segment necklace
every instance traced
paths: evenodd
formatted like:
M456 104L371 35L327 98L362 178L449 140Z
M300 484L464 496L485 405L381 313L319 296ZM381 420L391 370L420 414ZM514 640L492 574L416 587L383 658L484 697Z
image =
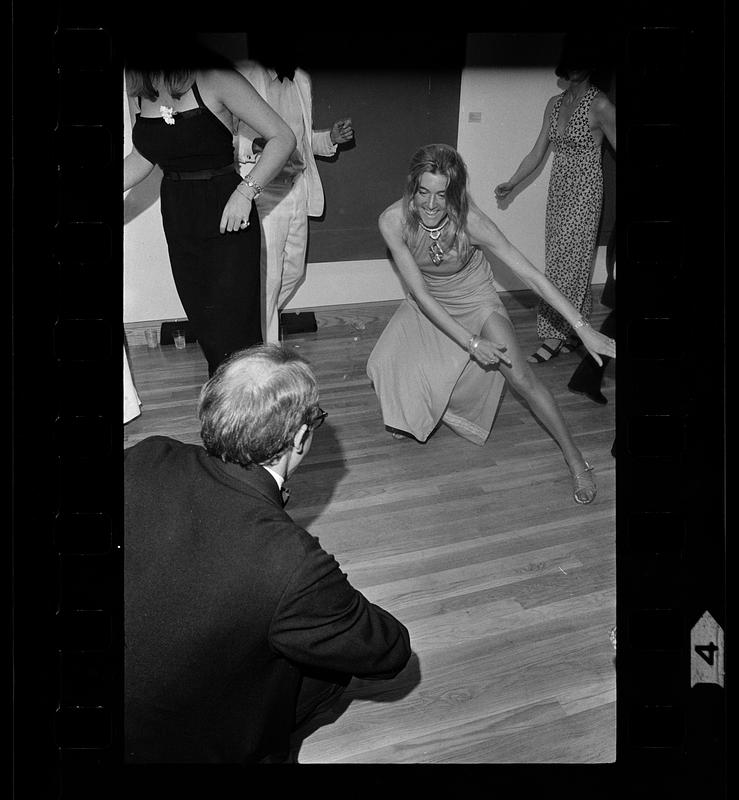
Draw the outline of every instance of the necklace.
M426 226L419 220L419 224L428 234L433 243L429 246L428 251L432 262L437 266L442 262L446 255L438 241L442 231L449 221L448 215L442 224L434 228L430 228Z
M431 239L435 241L439 239L442 229L448 224L449 220L448 215L442 224L434 228L430 228L426 226L419 220L420 225L429 235Z

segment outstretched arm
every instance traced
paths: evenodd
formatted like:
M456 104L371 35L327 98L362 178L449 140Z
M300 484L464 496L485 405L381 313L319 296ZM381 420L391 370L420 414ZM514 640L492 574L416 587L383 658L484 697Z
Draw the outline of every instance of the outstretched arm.
M554 96L547 103L541 128L533 148L525 157L511 178L495 187L495 195L500 199L505 197L519 184L535 171L546 155L549 146L548 133L552 108L557 98Z
M467 229L471 242L487 248L513 271L523 282L563 316L576 332L591 355L598 364L603 364L598 354L615 358L616 354L615 342L592 329L588 323L584 323L579 312L542 272L536 269L533 265L515 246L510 243L495 224L471 201Z
M312 668L327 669L368 679L387 679L395 677L407 664L412 652L407 628L386 610L370 602L352 586L334 558L320 548L316 539L304 535L305 552L285 588L270 624L268 641L274 650L291 661Z

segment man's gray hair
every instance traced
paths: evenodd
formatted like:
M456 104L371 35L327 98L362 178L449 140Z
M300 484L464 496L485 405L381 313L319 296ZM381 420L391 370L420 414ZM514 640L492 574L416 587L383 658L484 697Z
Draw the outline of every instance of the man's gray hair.
M225 461L242 465L271 463L293 444L294 437L303 423L310 421L311 412L318 404L318 388L315 376L307 361L291 349L280 345L263 344L234 353L221 365L201 390L198 407L198 416L201 422L201 437L207 452Z

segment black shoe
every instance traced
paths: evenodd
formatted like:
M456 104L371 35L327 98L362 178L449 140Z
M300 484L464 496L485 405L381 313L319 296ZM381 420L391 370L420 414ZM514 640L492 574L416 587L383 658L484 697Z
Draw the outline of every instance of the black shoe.
M574 393L585 396L596 404L603 405L607 404L607 398L598 389L594 390L585 389L571 383L568 383L568 389Z
M561 351L566 354L572 352L576 351L580 348L582 344L581 340L577 337L573 337L564 341L562 345Z

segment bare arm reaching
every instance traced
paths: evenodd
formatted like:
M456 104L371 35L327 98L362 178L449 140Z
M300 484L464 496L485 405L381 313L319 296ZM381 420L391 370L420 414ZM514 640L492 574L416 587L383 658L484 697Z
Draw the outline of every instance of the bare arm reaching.
M530 288L561 314L574 329L591 355L598 364L603 364L598 354L615 358L616 354L615 342L592 328L587 323L583 324L581 316L577 310L559 291L543 273L535 268L515 246L509 242L496 225L470 200L467 230L471 242L487 248L504 263Z
M545 157L549 146L548 134L551 112L557 96L551 98L547 103L541 128L533 148L525 157L511 178L495 187L496 198L503 199L520 183L528 177L539 165Z

